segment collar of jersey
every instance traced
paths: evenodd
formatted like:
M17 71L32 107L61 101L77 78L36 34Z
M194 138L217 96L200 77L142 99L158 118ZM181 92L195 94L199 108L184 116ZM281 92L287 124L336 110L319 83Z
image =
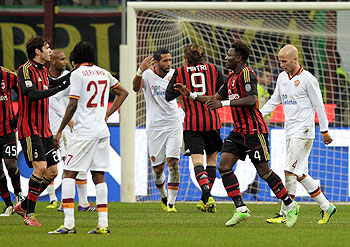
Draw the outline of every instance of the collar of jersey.
M301 64L300 67L296 73L291 77L290 77L288 73L289 80L290 80L297 75L300 75L303 70L303 66Z

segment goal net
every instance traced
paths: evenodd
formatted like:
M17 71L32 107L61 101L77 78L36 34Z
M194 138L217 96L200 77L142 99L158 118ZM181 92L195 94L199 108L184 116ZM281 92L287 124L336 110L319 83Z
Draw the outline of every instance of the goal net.
M251 48L251 54L246 64L256 71L259 82L270 95L273 91L277 77L281 70L278 63L277 55L282 46L291 43L299 49L299 63L318 78L330 124L330 133L335 141L329 147L323 144L316 116L316 137L309 160L309 173L316 179L327 198L332 201L349 201L350 186L349 179L349 154L350 135L349 92L350 88L348 74L350 70L350 3L333 3L331 7L323 3L216 3L128 3L128 55L131 77L135 75L137 67L146 56L151 55L159 48L164 47L170 50L173 60L173 68L184 65L183 49L186 44L196 43L204 48L207 62L215 64L227 76L229 72L225 67L225 56L233 41L241 40ZM145 135L145 102L141 91L132 102L127 103L136 105L136 116L135 154L129 153L135 156L135 196L138 201L160 200L160 196L154 184L147 149L141 147L147 145ZM258 177L254 167L248 158L244 161L239 161L234 167L244 199L250 201L277 201L265 182ZM283 169L286 153L283 125L284 121L283 111L280 104L268 118L270 133L271 168L284 179ZM180 162L181 180L177 200L182 201L196 201L200 199L201 192L194 175L191 159L181 155ZM233 128L231 113L223 108L219 111L223 125L221 132L222 138L226 137ZM216 200L229 200L218 173L212 192ZM311 200L306 191L300 186L297 192L297 200L306 201ZM267 97L259 97L263 102Z

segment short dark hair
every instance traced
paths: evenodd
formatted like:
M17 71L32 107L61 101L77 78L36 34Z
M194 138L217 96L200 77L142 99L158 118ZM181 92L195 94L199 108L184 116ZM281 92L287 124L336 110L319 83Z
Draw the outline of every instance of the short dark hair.
M237 53L241 56L244 61L245 62L246 62L250 54L250 50L248 46L246 45L241 41L236 41L232 44L232 48L234 48L236 53Z
M41 51L42 51L42 47L49 43L50 42L46 39L40 36L36 36L38 37L33 37L27 41L26 46L26 50L28 58L29 59L31 60L34 59L36 55L35 50L38 49Z
M205 54L203 48L201 47L197 44L190 44L185 46L184 51L185 58L187 58L188 64L191 65L197 65L203 62L204 56Z
M76 64L80 64L85 62L90 63L95 63L96 59L96 51L93 45L90 43L86 41L79 41L75 46L72 53L74 54L74 61Z
M157 50L153 55L154 60L158 61L158 63L161 59L161 55L167 54L170 53L168 49L164 48L161 48Z

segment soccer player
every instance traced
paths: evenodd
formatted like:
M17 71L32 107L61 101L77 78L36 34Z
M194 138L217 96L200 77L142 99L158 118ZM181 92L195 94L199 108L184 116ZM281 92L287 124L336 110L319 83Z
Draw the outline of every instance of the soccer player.
M68 104L70 87L69 87L57 94L50 97L49 100L49 118L50 122L51 130L54 136L55 136L58 130L60 124L63 118L66 107ZM49 74L52 79L60 78L65 75L69 73L66 69L67 63L67 59L65 54L60 50L53 50L51 54L50 63ZM87 195L87 173L81 172L77 175L76 181L79 198L79 202L78 211L98 211L92 204L88 202ZM74 123L74 121L70 120L67 127L62 132L63 137L60 144L60 153L63 160L65 160L66 156L66 151L69 145L69 142L71 138L71 134ZM47 208L57 208L57 199L54 188L53 181L47 188L49 195L50 199L50 203ZM59 211L63 211L63 207L59 207ZM73 56L71 56L71 64L73 61Z
M106 122L109 116L121 106L128 94L128 92L120 85L119 81L115 78L106 70L94 65L96 58L95 48L88 42L81 41L73 48L74 60L77 65L77 69L72 72L69 101L64 117L54 140L56 148L59 148L59 141L62 135L62 131L74 115L75 124L72 139L68 150L67 157L64 168L64 177L62 181L62 198L65 218L64 219L64 225L53 231L48 234L76 234L74 214L75 179L79 171L87 172L90 169L96 190L96 201L98 212L98 224L96 228L88 232L90 234L109 234L110 230L108 226L107 187L104 174L109 169L109 138L110 134ZM108 99L108 89L111 89L116 95L111 107L107 111Z
M48 72L44 64L50 60L51 49L47 40L41 37L34 37L27 41L26 47L27 55L29 60L18 69L19 105L18 135L27 164L31 168L33 168L33 172L29 180L29 190L26 199L15 207L15 212L24 217L24 223L28 225L37 226L42 226L37 220L35 214L35 208L36 202L39 196L54 179L57 175L57 168L58 158L53 146L53 140L50 128L48 112L49 104L48 97L53 95L63 90L68 87L70 73L49 85Z
M0 66L0 80L1 84L0 97L0 108L2 113L0 116L1 121L0 132L0 172L0 193L2 198L5 203L5 207L0 216L8 216L13 215L14 209L7 186L7 180L3 168L3 160L6 167L14 189L16 204L24 200L21 188L20 173L16 163L17 155L17 143L15 134L17 126L17 118L14 114L12 106L12 99L11 88L18 92L17 83L17 78L16 73L4 67Z
M287 152L286 162L284 166L286 181L286 187L292 198L296 195L297 181L300 182L313 199L319 204L322 211L322 217L317 224L323 224L327 223L336 211L336 207L326 199L317 183L308 173L308 158L311 151L315 135L315 108L318 114L323 142L327 145L333 141L328 131L328 120L326 115L321 93L317 79L310 73L303 68L298 62L298 51L296 47L290 44L283 47L278 54L278 58L280 65L284 71L279 74L276 88L270 100L262 107L261 112L264 115L271 113L275 107L282 103L285 115L285 129ZM274 218L267 219L267 223L286 223L286 206L282 202L280 213Z
M204 50L198 44L190 44L184 47L184 53L186 65L176 69L172 78L167 88L165 96L168 102L181 95L174 87L174 85L182 85L187 88L192 93L183 98L185 115L184 130L184 149L186 153L190 153L192 160L197 181L200 186L202 191L202 195L201 199L196 207L204 212L216 213L216 203L210 192L216 177L216 166L218 153L221 149L222 145L222 140L220 136L221 121L217 111L209 111L206 105L200 102L196 101L194 95L202 95L209 96L214 95L223 83L223 78L221 72L219 72L215 65L204 62ZM207 164L206 169L203 168L205 150Z
M209 110L213 110L225 106L231 107L232 115L234 122L234 128L224 142L221 153L219 168L223 183L228 195L233 201L236 207L233 217L224 225L229 226L233 226L247 219L251 216L251 212L244 203L239 187L239 183L232 169L238 159L244 160L248 154L260 177L265 180L278 199L281 199L287 206L287 226L292 227L296 222L298 215L298 204L292 200L278 175L275 174L269 167L269 162L268 127L262 115L258 110L257 85L257 80L256 75L251 68L246 66L246 62L249 56L250 48L240 41L236 41L229 50L226 57L226 67L232 71L228 76L226 82L215 95L210 98L196 94L192 96L197 100L202 102L206 101ZM177 87L183 95L190 95L183 88Z
M161 204L164 211L169 212L177 212L175 206L175 202L178 190L180 178L179 169L179 160L181 151L183 135L182 132L182 123L176 100L166 101L164 96L166 88L175 70L171 69L172 61L172 57L170 53L167 49L161 48L155 52L153 56L146 57L141 64L133 81L133 91L138 92L142 87L146 103L146 130L147 134L148 150L151 162L153 168L152 173L156 186L160 193L161 197ZM166 178L164 173L165 161L167 162L169 171L168 188L168 195L165 187L165 180ZM151 69L147 69L153 64L154 60L154 65Z

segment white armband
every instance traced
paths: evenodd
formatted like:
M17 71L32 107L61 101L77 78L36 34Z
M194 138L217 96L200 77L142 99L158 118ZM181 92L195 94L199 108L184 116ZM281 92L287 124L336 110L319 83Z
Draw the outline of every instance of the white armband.
M136 75L140 77L142 77L143 73L139 67L136 74Z
M193 99L194 101L198 95L195 93L190 92L189 98Z
M223 107L226 106L230 106L230 100L224 100L226 101L221 101L221 103Z

